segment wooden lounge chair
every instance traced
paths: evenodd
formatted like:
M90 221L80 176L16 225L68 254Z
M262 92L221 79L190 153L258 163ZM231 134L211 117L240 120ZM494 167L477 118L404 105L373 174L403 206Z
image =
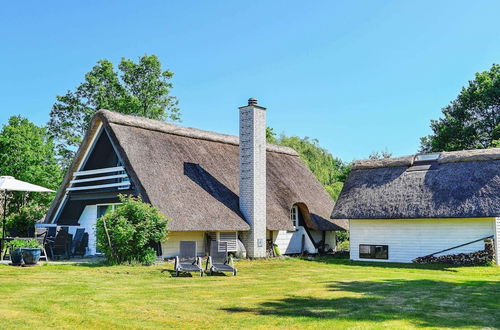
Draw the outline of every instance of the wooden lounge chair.
M235 277L237 274L237 270L234 266L234 263L232 257L228 256L227 247L227 242L215 241L211 241L210 250L210 254L207 260L206 269L209 269L211 276L215 272L231 272Z
M201 257L196 257L197 246L195 241L180 241L180 256L177 256L175 260L175 268L176 276L179 276L179 272L197 272L200 274L200 278L203 274Z
M46 252L47 239L48 229L43 227L39 228L35 228L35 238L42 248L41 247L42 252L41 253L40 260L45 258L45 261L48 261L47 250Z
M58 231L55 238L53 242L50 242L49 246L51 253L51 258L59 259L62 257L69 259L70 257L71 251L72 235L68 233L68 231L63 229Z
M76 230L75 235L74 235L71 248L71 254L73 257L76 253L77 248L79 248L82 241L85 230L84 228L79 228L77 229Z

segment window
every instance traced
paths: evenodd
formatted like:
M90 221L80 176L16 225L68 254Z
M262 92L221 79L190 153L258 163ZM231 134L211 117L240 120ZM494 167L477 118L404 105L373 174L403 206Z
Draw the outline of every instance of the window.
M416 155L414 158L412 165L407 170L407 172L423 172L437 169L439 164L438 165L438 160L440 156L440 153L435 153L431 154L424 154Z
M370 245L360 244L359 247L359 258L366 259L383 259L387 260L388 258L388 245Z
M97 218L99 218L103 216L109 212L113 211L114 209L120 205L121 204L103 204L101 205L97 205Z
M299 219L298 216L299 212L298 207L297 205L294 205L291 210L290 218L291 218L292 223L294 227L298 227L299 223Z

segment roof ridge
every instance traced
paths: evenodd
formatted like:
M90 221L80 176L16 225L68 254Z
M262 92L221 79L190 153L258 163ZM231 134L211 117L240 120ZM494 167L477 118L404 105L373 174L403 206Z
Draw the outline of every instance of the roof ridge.
M438 164L462 162L485 161L500 160L500 148L491 148L489 149L479 149L465 150L446 152L439 152L440 156L438 160ZM372 159L356 161L353 166L352 170L361 169L365 169L382 168L393 167L412 166L415 156L429 154L436 154L436 152L431 153L422 153L406 156L394 158Z
M224 134L188 127L184 127L169 123L143 117L123 114L105 109L101 109L95 113L95 117L99 118L104 121L124 126L136 127L148 130L186 137L234 145L239 145L239 137L231 135ZM266 150L272 152L286 154L294 156L298 156L298 153L293 149L288 147L275 145L271 144L267 144Z

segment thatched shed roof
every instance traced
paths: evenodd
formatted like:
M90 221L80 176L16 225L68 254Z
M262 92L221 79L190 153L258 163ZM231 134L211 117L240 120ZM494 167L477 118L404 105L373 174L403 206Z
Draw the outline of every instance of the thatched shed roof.
M387 159L361 161L355 164L345 184L332 214L332 218L369 219L449 218L478 217L491 217L500 216L500 148L492 149L462 151L452 152L442 152L439 158L430 170L409 170L414 164L415 156Z
M104 125L125 163L125 167L140 196L146 201L157 207L166 215L172 218L169 228L173 231L209 231L232 230L244 231L250 229L239 209L239 141L238 137L183 127L163 122L102 110L97 112L92 123L91 133L100 122ZM333 202L328 194L292 149L268 144L267 151L267 226L269 230L283 230L292 229L290 210L295 203L304 203L310 213L304 216L310 227L321 230L338 230L337 221L328 219L333 208ZM77 155L78 160L88 144L91 136L87 136ZM67 176L56 199L60 200L69 181ZM52 209L46 218L51 218ZM75 163L70 172L75 171Z

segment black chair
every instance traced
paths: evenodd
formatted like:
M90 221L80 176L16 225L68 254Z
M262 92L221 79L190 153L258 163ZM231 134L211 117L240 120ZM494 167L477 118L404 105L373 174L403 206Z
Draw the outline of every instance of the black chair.
M57 231L57 227L55 226L50 226L52 227L48 227L47 235L47 239L51 239L55 238Z
M51 258L59 259L63 257L69 260L71 252L72 235L65 230L59 230L56 235L54 241L50 242L48 246L50 250Z
M198 272L200 275L200 277L203 276L203 269L201 268L202 264L201 258L196 256L197 246L195 241L180 241L180 255L176 257L174 266L176 273L178 277L180 272Z
M84 235L85 229L83 228L77 228L72 242L71 251L71 255L75 255L75 252L77 248L80 245L83 238L83 233Z
M211 276L215 272L231 272L235 277L237 274L237 270L234 266L234 263L232 257L228 256L227 246L227 242L215 241L211 241L210 250L210 254L207 260L206 269L209 269Z

